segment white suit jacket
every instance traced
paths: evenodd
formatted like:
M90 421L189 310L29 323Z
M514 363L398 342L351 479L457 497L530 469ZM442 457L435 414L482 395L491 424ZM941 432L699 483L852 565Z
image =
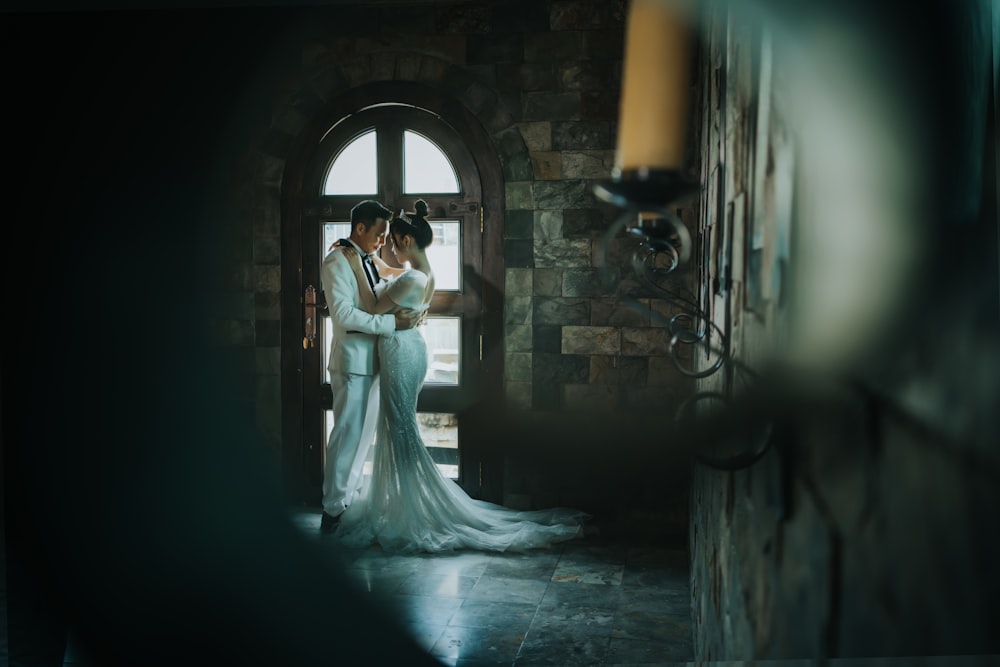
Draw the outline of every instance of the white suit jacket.
M378 372L377 334L391 334L395 328L395 319L393 314L372 315L362 308L363 303L359 289L371 291L367 281L360 285L351 261L341 247L335 247L324 259L321 269L321 281L330 315L333 335L327 370L372 376ZM353 255L353 261L360 264L359 256Z

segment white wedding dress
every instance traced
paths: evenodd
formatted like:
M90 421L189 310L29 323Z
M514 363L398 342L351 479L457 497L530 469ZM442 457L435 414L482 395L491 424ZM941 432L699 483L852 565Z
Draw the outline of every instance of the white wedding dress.
M421 439L416 416L417 398L425 376L428 362L425 341L419 330L415 328L379 337L380 379L380 402L377 438L372 450L372 473L363 484L359 495L343 514L335 535L337 540L348 546L362 547L377 543L387 552L439 552L463 549L498 551L520 551L543 547L582 536L587 514L570 508L528 511L519 511L472 498L454 482L440 472ZM428 308L425 296L428 276L411 268L395 279L379 284L379 299L390 298L402 308Z

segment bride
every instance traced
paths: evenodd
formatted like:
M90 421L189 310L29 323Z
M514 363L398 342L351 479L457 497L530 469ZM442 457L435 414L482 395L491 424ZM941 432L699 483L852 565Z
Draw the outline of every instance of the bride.
M338 541L351 546L365 546L376 543L389 552L437 552L464 549L499 551L524 551L583 536L583 524L590 516L567 507L523 512L472 498L439 471L422 441L417 424L416 402L426 373L428 360L424 338L418 329L413 328L378 337L381 401L371 475L358 497L343 514L335 535ZM409 269L397 269L380 262L379 270L390 278L380 283L375 313L388 313L400 308L427 309L434 292L434 275L425 252L433 237L427 218L427 203L418 199L411 214L402 211L390 224L391 251L402 266L409 262Z

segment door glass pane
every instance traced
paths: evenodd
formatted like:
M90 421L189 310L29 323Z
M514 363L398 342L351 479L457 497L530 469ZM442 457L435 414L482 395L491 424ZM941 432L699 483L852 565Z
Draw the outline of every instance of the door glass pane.
M349 194L372 195L377 193L376 133L374 129L356 138L338 153L327 173L323 193L327 195L340 195Z
M445 477L457 480L459 467L458 430L457 416L453 414L439 413L417 413L418 432L436 465ZM333 424L332 411L328 410L324 412L324 438L323 459L326 455L326 447ZM377 442L377 436L363 465L363 476L368 478L373 468L373 458Z
M349 237L350 233L350 222L324 222L323 227L323 236L320 251L320 261L322 261L330 251L332 244L338 240Z
M461 224L455 221L435 221L428 221L434 234L432 243L426 249L426 253L434 274L436 291L460 291L461 287L462 248L461 235Z
M449 159L439 147L426 138L407 129L404 133L404 193L459 193L457 175Z
M350 222L329 221L322 224L322 238L320 250L320 265L322 261L329 252L332 244L338 240L350 236ZM321 317L317 319L321 332L321 370L324 382L328 381L327 375L327 367L332 340L332 328L329 324L328 318ZM317 285L317 290L322 289L321 285ZM333 426L328 425L327 429Z
M417 417L419 433L424 444L438 468L447 477L451 479L458 479L459 461L457 418L455 414L435 413L418 413Z
M424 382L425 384L446 385L458 386L461 361L461 317L436 316L430 315L425 321L425 325L419 328L426 342L428 358L428 367Z

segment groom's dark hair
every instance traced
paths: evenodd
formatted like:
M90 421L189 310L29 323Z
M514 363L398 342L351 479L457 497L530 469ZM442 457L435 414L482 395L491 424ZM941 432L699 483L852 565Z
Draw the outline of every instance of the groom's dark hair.
M352 227L358 223L363 223L368 230L375 222L376 218L382 218L388 220L392 218L393 212L377 201L373 200L364 200L354 206L351 210L351 223Z

